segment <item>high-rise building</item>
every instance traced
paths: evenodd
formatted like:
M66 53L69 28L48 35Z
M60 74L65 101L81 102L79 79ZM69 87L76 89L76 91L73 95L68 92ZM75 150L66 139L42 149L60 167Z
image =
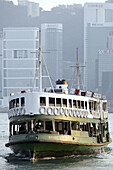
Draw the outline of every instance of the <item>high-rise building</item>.
M103 80L103 75L105 79L104 73L112 73L113 71L113 49L111 50L99 50L98 53L98 86L99 90L101 93L105 91L103 91L104 87L104 84L102 84ZM108 86L107 87L109 90L109 84L112 82L110 81L108 82L107 83ZM106 92L103 94L106 95ZM111 78L112 80L113 82L113 78ZM107 96L109 97L108 94ZM107 80L107 76L106 79Z
M108 101L108 107L110 112L112 112L113 110L112 103L113 105L113 97L112 93L113 89L113 49L107 49L102 50L99 50L98 53L98 88L100 93L106 96L106 97Z
M39 29L34 27L19 27L17 28L4 28L3 31L3 97L6 97L10 95L10 93L15 93L22 90L28 89L32 89L34 85L38 88L38 74L36 77L36 81L33 80L36 72L36 63L38 59L39 39Z
M45 59L46 64L48 68L49 73L53 83L54 84L57 79L62 79L62 69L63 71L62 64L63 60L62 55L62 47L63 39L62 41L63 32L63 28L62 24L56 24L52 23L50 24L42 24L41 27L42 46L42 53ZM44 86L48 86L49 84L47 80L45 81L44 82Z
M27 6L28 2L28 0L18 0L18 5Z
M3 34L1 30L0 35L0 98L2 98L2 42Z
M98 72L97 68L98 52L101 49L108 49L107 44L107 40L109 32L113 30L113 4L107 3L86 3L84 6L84 63L86 67L85 70L85 86L87 90L93 90L95 91L98 87L98 76L97 72Z
M39 15L39 4L37 4L39 3L29 2L27 6L27 8L28 16L33 17L38 17Z
M18 5L21 6L26 6L27 8L27 15L31 17L38 17L39 15L39 3L31 2L27 0L18 0Z

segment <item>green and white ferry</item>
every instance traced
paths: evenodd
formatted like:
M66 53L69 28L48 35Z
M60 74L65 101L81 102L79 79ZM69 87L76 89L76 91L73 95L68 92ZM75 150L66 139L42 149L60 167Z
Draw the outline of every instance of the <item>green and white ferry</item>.
M42 80L41 51L40 47L39 62L40 77L39 75L40 82L40 91L30 90L22 91L17 94L12 94L9 98L9 110L8 114L9 120L9 141L6 145L6 147L10 147L16 154L19 153L23 155L28 156L35 159L47 157L59 157L75 155L86 154L94 154L98 153L102 150L109 144L112 142L110 137L108 121L107 100L103 99L101 95L91 92L75 89L72 94L68 92L68 85L67 81L63 80L57 80L55 89L42 89ZM77 72L79 78L79 64L77 61Z

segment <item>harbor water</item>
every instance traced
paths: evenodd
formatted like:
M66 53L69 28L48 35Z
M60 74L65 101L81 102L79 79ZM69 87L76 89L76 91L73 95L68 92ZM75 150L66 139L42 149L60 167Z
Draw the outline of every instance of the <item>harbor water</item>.
M106 151L97 155L90 155L80 156L76 156L61 158L57 159L51 158L40 160L36 161L38 162L33 163L33 161L28 158L24 157L23 157L20 155L15 155L10 149L5 147L5 143L9 142L8 141L8 114L6 113L0 113L0 170L38 170L36 169L43 170L61 170L59 169L64 170L92 170L96 169L96 170L100 169L104 170L113 170L113 142L109 145L108 146ZM111 137L113 140L113 113L109 113L109 125Z

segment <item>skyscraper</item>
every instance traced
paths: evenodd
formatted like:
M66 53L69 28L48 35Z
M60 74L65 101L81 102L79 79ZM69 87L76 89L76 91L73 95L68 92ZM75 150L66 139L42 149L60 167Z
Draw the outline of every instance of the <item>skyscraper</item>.
M49 73L53 83L54 84L57 79L62 79L62 48L62 44L63 28L62 24L55 24L53 23L47 24L46 23L41 25L42 41L42 53L45 59L46 64L48 68ZM44 86L49 86L49 82L47 80L45 81L44 82Z
M10 93L15 93L22 90L28 89L32 89L34 85L34 79L36 68L36 63L38 59L37 56L38 56L39 40L39 29L37 28L32 27L32 28L27 27L25 28L17 27L19 28L4 28L3 31L3 97L6 97L10 95ZM37 76L35 85L37 89L38 87L38 75Z
M0 98L2 98L2 41L3 35L2 31L0 31Z
M87 90L93 90L95 91L98 87L98 76L97 72L98 72L97 68L98 52L101 49L107 49L107 40L109 32L112 31L113 25L113 4L107 3L86 3L84 6L84 64L86 65L85 72L85 86Z
M18 5L21 6L26 6L27 8L27 15L31 17L38 17L39 15L39 3L31 2L27 0L18 0Z

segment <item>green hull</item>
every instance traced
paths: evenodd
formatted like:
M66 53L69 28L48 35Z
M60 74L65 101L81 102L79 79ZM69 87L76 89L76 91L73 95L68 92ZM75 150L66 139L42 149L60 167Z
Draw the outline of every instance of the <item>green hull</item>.
M32 158L34 157L35 158L52 157L61 157L74 155L78 155L95 154L100 153L107 145L108 144L112 142L97 145L93 145L87 144L85 146L85 143L81 144L77 143L73 144L75 143L70 144L72 143L67 144L69 143L60 142L62 141L55 143L57 142L53 142L47 141L49 142L43 141L35 141L29 140L25 141L13 142L6 144L6 146L11 148L15 154L19 153L23 155L28 156Z
M46 128L43 128L43 131L40 130L40 132L29 131L22 133L16 133L10 134L9 139L9 143L6 144L6 146L11 148L15 154L19 153L23 155L28 156L32 158L54 157L61 157L74 155L95 154L100 153L108 144L112 142L112 141L108 135L108 129L104 129L104 132L102 131L103 129L102 127L94 132L94 130L91 134L91 129L84 130L82 126L81 128L83 129L75 130L71 129L71 125L69 129L68 125L67 123L68 131L69 133L60 133L55 129L55 125L55 121L53 121L53 131L49 130L48 132ZM10 122L11 122L10 125L14 122L17 126L20 122L20 120L24 122L26 121L28 126L28 121L35 120L35 119L40 120L51 120L51 121L56 119L57 121L56 122L61 121L65 121L69 123L75 121L76 122L81 122L85 124L85 128L86 127L87 121L89 125L89 123L100 125L100 120L96 119L78 118L74 118L74 121L73 119L72 117L56 116L52 116L38 115L40 116L27 117L29 116L23 117L16 117L12 118ZM101 124L104 123L102 120ZM11 131L11 127L10 126L10 131Z

